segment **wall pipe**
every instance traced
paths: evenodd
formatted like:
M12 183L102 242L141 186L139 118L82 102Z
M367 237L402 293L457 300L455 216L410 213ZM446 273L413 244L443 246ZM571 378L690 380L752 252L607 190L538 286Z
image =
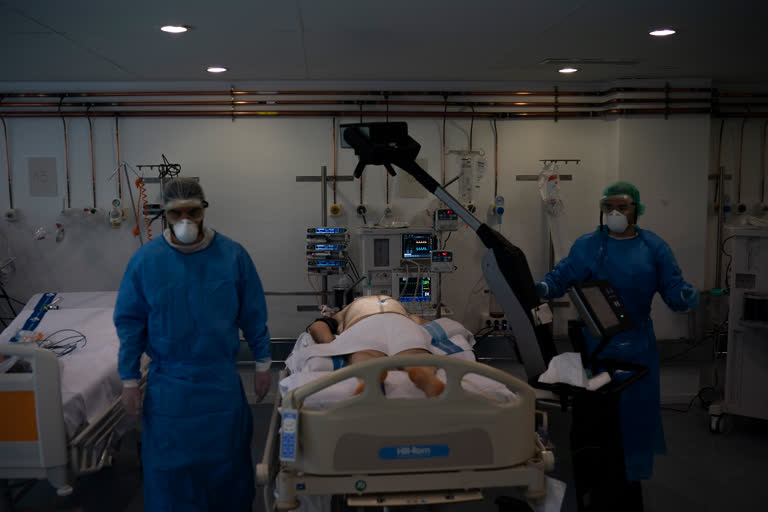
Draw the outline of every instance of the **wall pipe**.
M761 150L762 155L761 168L762 168L761 191L761 205L765 205L765 195L766 173L766 137L768 134L768 121L766 121L763 126L762 141L762 152Z
M743 152L744 131L746 119L743 119L741 125L740 136L739 153L738 174L737 197L737 205L741 204L742 175Z
M63 115L61 118L63 124L64 136L65 158L66 181L67 203L67 208L71 208L71 199L70 176L68 162L68 141L66 120Z
M482 102L470 101L450 101L452 102L405 100L398 101L366 100L245 100L232 102L215 100L201 101L124 101L102 102L62 102L62 107L76 108L139 107L181 106L217 106L280 105L373 105L471 107L503 107L510 106L532 108L554 107L585 108L599 108L607 105L626 104L644 104L665 103L664 98L615 98L600 102L566 102L562 101L554 102L547 101L533 102L486 101ZM4 103L0 106L6 108L38 108L54 106L58 106L58 102L19 102L15 103ZM669 98L668 103L692 104L697 103L711 103L711 98ZM745 105L741 103L731 103L723 105L735 107ZM768 107L768 103L763 104Z
M6 159L8 184L9 198L9 205L10 209L13 209L12 177L10 161L6 122L4 117L0 117L0 121L2 122L4 133Z
M332 119L332 144L333 166L333 181L332 185L333 193L333 205L337 204L336 186L337 182L336 178L337 174L337 162L336 133L336 120L335 115Z
M93 133L92 119L88 117L90 140L91 168L92 166L92 186L93 206L94 210L96 207L96 189L95 166L94 150Z
M552 96L552 91L463 91L391 90L268 90L258 91L213 90L215 91L153 91L87 92L51 93L2 93L3 98L58 98L110 97L129 96L135 97L156 96L237 96L260 95L277 96L281 95L320 96L334 95L341 96L438 96L442 97L449 96ZM711 94L719 91L713 88L650 88L616 87L600 91L560 91L558 96L582 96L597 97L623 93L706 93ZM719 93L719 97L768 97L768 93Z
M25 118L71 117L111 117L117 115L124 117L278 117L360 117L360 111L346 110L274 110L267 111L257 110L248 111L184 110L173 111L145 110L147 111L71 112L45 111L41 112L0 112L4 117ZM669 109L661 108L612 109L589 111L529 112L448 112L447 116L453 118L475 118L496 119L531 118L544 119L557 117L586 118L600 118L613 115L621 115L625 116L636 115L693 114L711 114L710 108L692 108ZM418 118L438 118L447 115L439 111L396 111L397 117ZM768 117L768 113L753 113L746 115L742 114L738 115L720 114L721 117ZM386 111L364 111L362 115L376 117L386 117Z
M724 179L725 169L721 166L722 144L725 120L723 120L720 125L719 136L717 161L718 175L718 179L716 189L715 199L717 207L717 234L716 271L715 286L720 289L722 278L722 237L724 218Z
M119 127L119 119L118 115L115 115L115 126L116 142L117 164L117 168L118 194L118 198L122 203L122 191L121 168L120 150Z
M498 129L496 119L493 119L492 122L493 127L494 143L494 154L495 152L494 161L494 201L498 194L498 170L499 166L498 157Z

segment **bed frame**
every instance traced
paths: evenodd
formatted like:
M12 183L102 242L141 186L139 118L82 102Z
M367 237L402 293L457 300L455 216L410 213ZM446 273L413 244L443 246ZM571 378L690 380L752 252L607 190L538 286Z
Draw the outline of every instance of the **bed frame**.
M375 359L341 369L288 393L284 400L276 399L262 462L256 468L257 485L263 485L266 510L291 510L299 505L297 495L349 495L349 502L361 503L371 497L378 506L405 502L418 503L478 499L479 489L495 487L523 487L527 497L534 499L545 497L545 472L554 468L554 455L543 446L535 431L535 392L528 384L504 372L479 363L446 356L418 355ZM382 371L411 366L435 366L446 370L446 390L438 397L427 399L386 399L378 382ZM305 408L304 402L307 397L334 384L353 377L365 380L366 386L362 393L321 410ZM478 374L500 382L518 395L512 403L502 403L487 397L465 391L460 380L468 373ZM279 461L280 413L286 409L294 409L299 413L295 462Z
M11 343L0 345L0 354L23 358L31 363L32 373L0 374L0 408L3 418L0 427L0 479L47 479L60 496L70 495L73 490L72 485L76 477L97 471L111 464L111 451L119 437L116 428L125 415L121 400L117 399L95 420L89 424L71 440L67 440L62 410L59 367L57 357L51 351L34 346Z

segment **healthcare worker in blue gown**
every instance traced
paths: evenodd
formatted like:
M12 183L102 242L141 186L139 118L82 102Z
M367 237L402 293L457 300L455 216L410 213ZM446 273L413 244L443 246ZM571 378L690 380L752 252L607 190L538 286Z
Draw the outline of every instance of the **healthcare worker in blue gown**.
M683 280L680 269L669 246L659 236L648 230L637 228L637 218L645 212L638 189L629 183L619 182L606 188L600 201L601 225L596 231L582 236L574 243L567 257L562 260L537 285L538 296L548 299L560 298L574 281L609 280L623 301L635 324L635 328L613 338L601 354L601 358L628 361L649 367L651 374L623 392L620 405L620 413L627 480L634 483L652 476L654 455L666 452L660 411L659 366L655 335L650 317L652 300L657 291L671 310L680 311L697 308L700 296L693 286ZM584 329L588 352L593 351L599 342Z
M170 181L164 189L165 215L170 226L161 237L147 243L130 259L119 291L114 317L120 344L118 370L124 385L123 402L129 414L137 414L141 403L138 385L141 355L145 352L151 358L142 409L143 417L142 452L145 511L213 511L250 512L255 490L250 448L252 433L252 418L236 367L240 328L258 361L253 385L260 400L270 387L269 333L266 325L267 313L263 289L252 260L241 245L206 226L203 221L207 204L201 186L195 181L187 178Z

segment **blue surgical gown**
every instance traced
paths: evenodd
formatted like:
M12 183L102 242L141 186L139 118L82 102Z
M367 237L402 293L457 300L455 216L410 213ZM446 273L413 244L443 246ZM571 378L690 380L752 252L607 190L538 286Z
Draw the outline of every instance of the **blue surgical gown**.
M651 478L654 455L666 453L660 410L659 365L655 336L650 316L652 299L657 291L668 306L675 311L683 311L689 308L682 297L682 290L691 286L683 280L680 269L669 246L658 236L650 231L637 229L638 236L631 239L614 239L605 232L598 230L580 237L573 245L567 257L562 260L542 279L548 286L547 300L562 296L574 281L609 280L625 305L635 324L634 328L613 338L599 357L621 360L644 365L650 369L650 375L624 390L621 398L620 413L627 479L633 481ZM585 336L589 353L596 348L598 342L585 328Z
M257 359L268 357L270 336L266 326L267 314L263 289L252 260L242 246L217 232L209 247L195 253L185 254L175 250L162 237L145 244L130 260L120 287L114 315L114 320L120 341L118 370L122 380L138 379L140 355L145 351L151 358L143 407L143 437L142 452L145 511L250 511L255 491L250 449L252 433L252 418L236 367L240 328Z

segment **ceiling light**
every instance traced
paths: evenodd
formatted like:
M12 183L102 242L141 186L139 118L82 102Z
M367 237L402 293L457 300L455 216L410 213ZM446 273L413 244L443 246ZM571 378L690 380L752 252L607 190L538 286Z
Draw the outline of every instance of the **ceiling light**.
M228 69L224 67L214 66L206 68L208 69L206 70L211 73L222 73L227 71Z
M181 25L168 25L161 27L161 31L174 34L185 33L188 29L188 27Z
M652 36L660 37L669 36L675 34L676 32L675 30L666 28L668 29L660 29L654 30L648 33Z
M559 69L559 72L564 74L568 74L577 72L579 70L576 68L570 67L567 67Z

